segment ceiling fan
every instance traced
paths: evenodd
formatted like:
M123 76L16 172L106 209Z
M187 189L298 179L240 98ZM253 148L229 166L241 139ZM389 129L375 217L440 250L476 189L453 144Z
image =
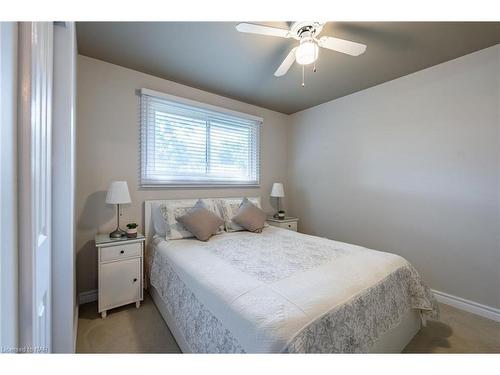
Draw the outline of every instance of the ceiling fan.
M266 35L284 38L292 38L299 41L299 45L293 48L282 63L274 73L275 77L280 77L286 74L292 65L294 61L303 66L303 77L304 75L304 66L315 63L318 57L320 47L332 50L354 56L358 56L365 52L366 45L329 36L324 36L318 37L322 30L325 23L317 22L305 22L294 22L289 30L248 23L240 23L235 28L240 32ZM314 64L313 71L316 71ZM302 84L304 87L304 78Z

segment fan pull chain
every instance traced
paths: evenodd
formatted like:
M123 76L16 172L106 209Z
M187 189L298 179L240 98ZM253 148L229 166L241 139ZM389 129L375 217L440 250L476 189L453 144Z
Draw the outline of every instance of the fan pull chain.
M302 67L302 87L305 87L305 68L303 64Z

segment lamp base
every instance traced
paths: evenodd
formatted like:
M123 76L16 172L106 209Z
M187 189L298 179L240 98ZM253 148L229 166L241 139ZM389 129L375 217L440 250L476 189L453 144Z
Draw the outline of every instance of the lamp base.
M117 228L117 229L109 234L109 237L112 238L119 238L124 237L126 236L126 232L119 228Z
M273 217L276 219L284 220L286 216L285 213L286 212L281 210L277 212Z

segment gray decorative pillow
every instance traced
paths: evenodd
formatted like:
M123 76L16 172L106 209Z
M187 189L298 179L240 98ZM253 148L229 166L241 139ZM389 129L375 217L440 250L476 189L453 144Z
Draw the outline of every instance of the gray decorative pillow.
M261 208L260 199L259 197L255 197L247 198L222 198L218 200L220 211L225 222L225 227L227 232L241 231L245 229L232 220L236 216L238 212L240 207L245 201L249 201L253 203L256 207Z
M264 227L266 220L266 213L262 210L254 205L249 200L245 198L242 203L238 211L237 215L233 217L233 221L240 226L251 232L260 233Z
M165 228L164 233L167 240L187 238L193 237L192 233L185 229L183 225L178 222L177 218L184 215L195 206L203 206L217 215L219 214L219 210L213 199L187 199L185 200L178 200L168 201L160 205L160 210L164 223ZM221 225L217 233L222 233L224 230L224 225Z
M181 224L198 239L202 241L206 241L213 235L217 233L218 229L224 222L221 218L201 204L198 204L191 209L184 215L177 217L177 221Z

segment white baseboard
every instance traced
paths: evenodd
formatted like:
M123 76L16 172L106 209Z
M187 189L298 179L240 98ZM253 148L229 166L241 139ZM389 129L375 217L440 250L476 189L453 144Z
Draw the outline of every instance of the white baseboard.
M91 302L97 301L98 293L97 289L88 291L84 292L81 292L79 295L79 305Z
M499 322L500 322L500 309L495 308L488 306L472 301L459 297L435 290L432 290L437 300L440 302L465 311Z

